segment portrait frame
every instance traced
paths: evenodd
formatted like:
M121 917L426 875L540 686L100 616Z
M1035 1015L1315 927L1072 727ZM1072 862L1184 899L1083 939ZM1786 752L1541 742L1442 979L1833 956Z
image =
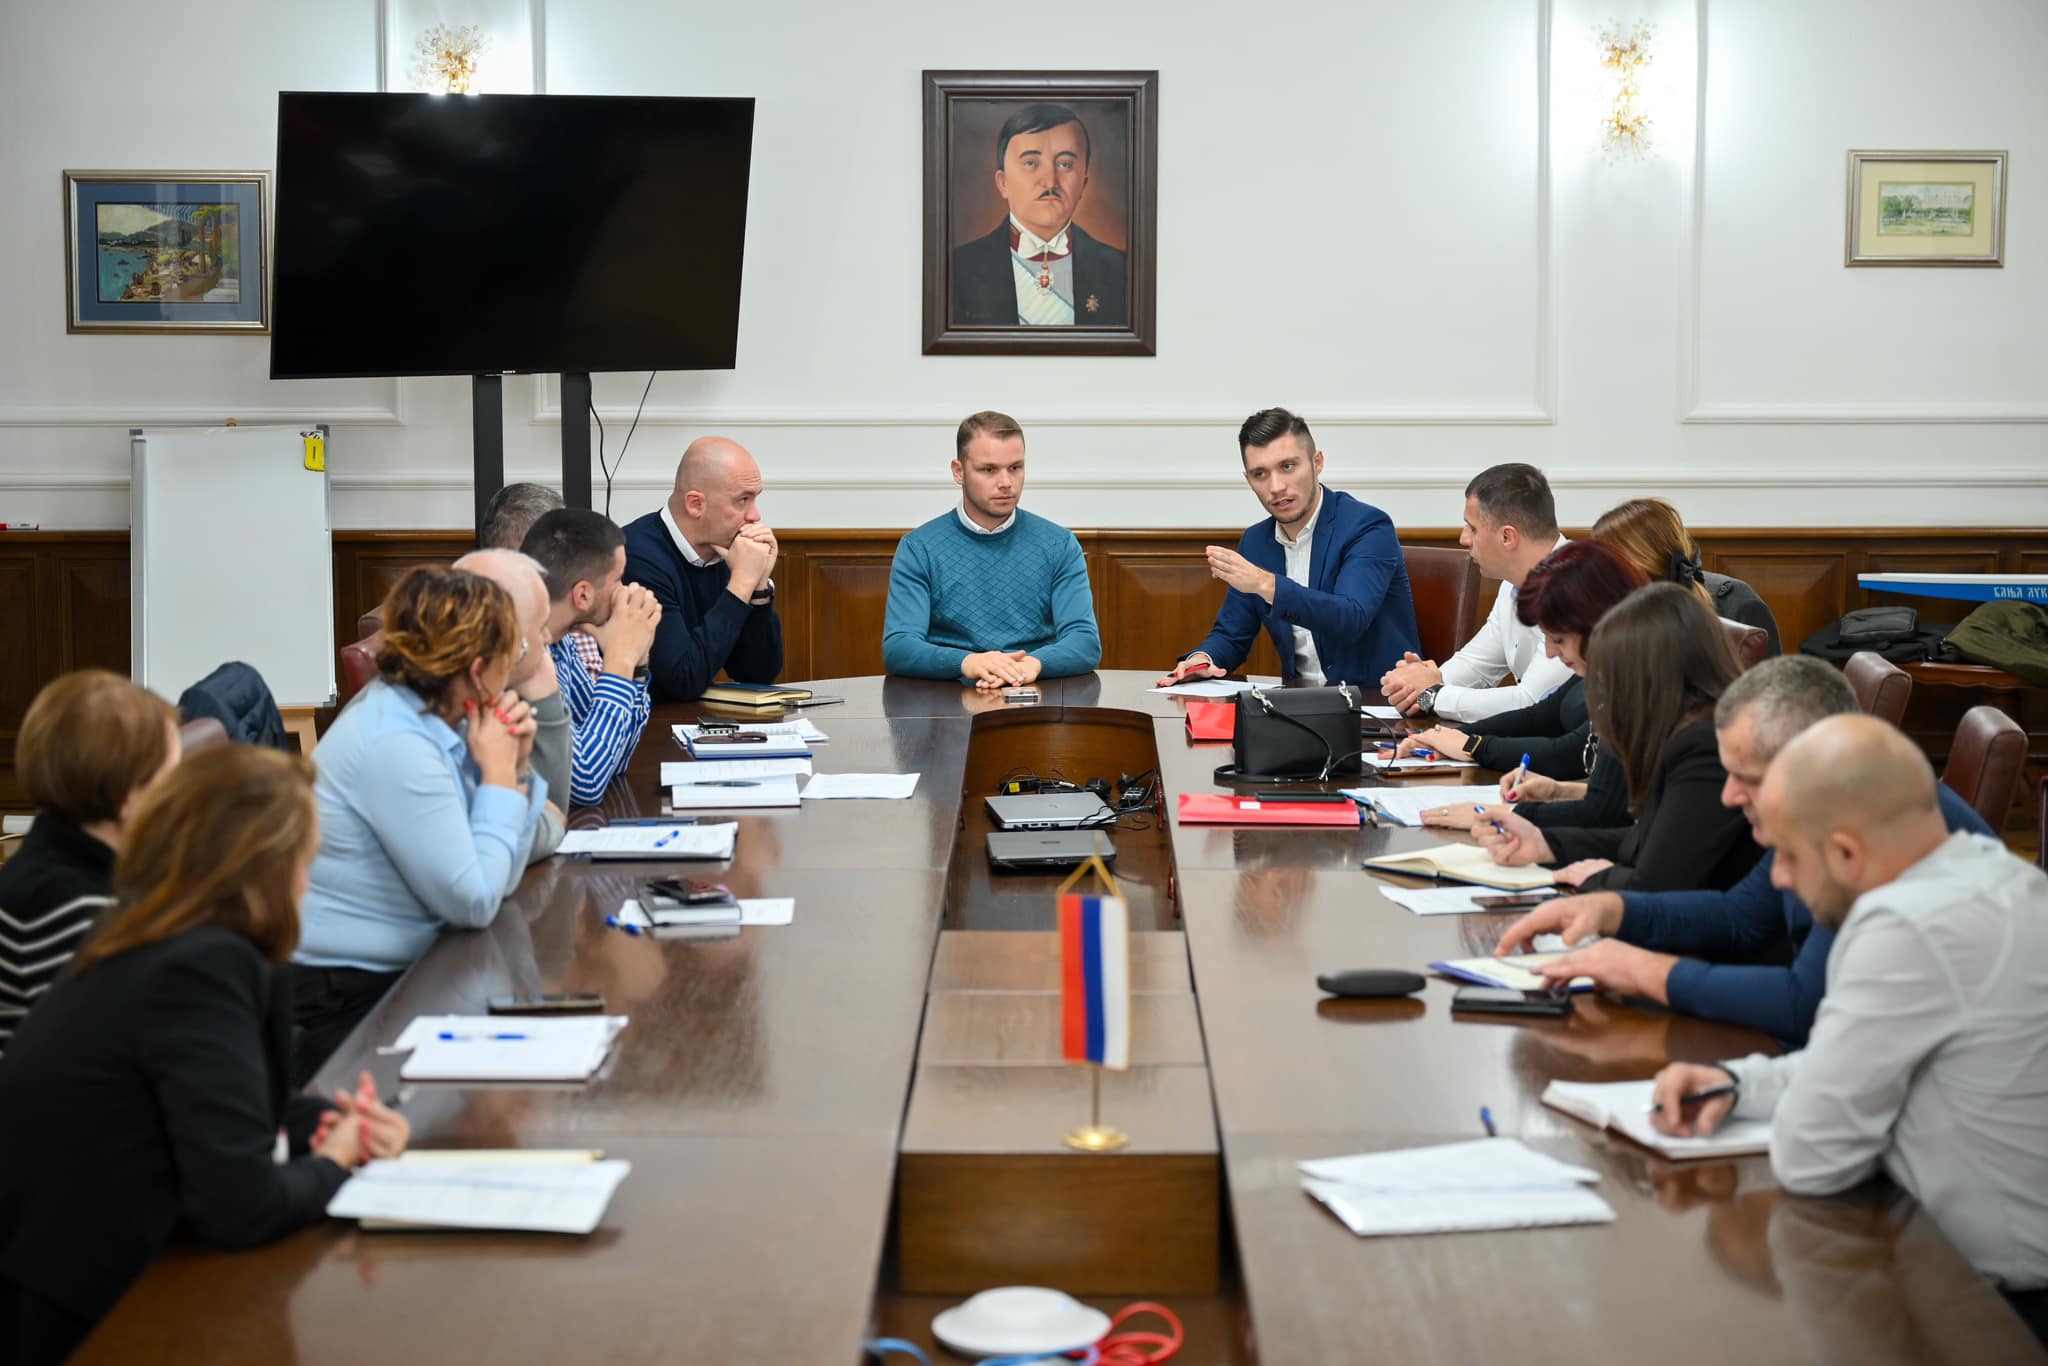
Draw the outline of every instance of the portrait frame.
M923 72L923 355L1156 355L1158 71L933 71ZM1122 322L1092 323L1084 318L1084 308L1105 303L1094 294L1074 298L1074 322L1051 325L962 321L955 275L955 249L1006 225L994 186L994 169L979 139L997 128L1000 108L1037 103L1077 106L1085 125L1102 113L1107 126L1089 131L1091 150L1088 185L1069 220L1086 234L1090 215L1098 224L1106 213L1122 230L1121 256L1126 287ZM957 205L971 195L994 201L995 209L984 216L970 216ZM1117 199L1088 200L1098 182L1115 180L1122 187ZM986 165L986 194L959 168Z
M2007 151L1947 151L1851 150L1848 154L1845 266L1916 266L2003 267L2005 193Z
M214 333L268 336L270 325L271 174L267 171L64 171L66 332L116 334Z

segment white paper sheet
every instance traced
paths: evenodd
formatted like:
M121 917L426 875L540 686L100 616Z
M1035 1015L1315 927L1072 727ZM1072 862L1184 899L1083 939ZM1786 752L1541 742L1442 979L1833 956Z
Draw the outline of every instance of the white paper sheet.
M1390 706L1369 704L1362 707L1362 713L1369 718L1385 721L1395 721L1400 719L1402 714L1398 708Z
M811 759L804 757L720 761L716 765L687 761L663 762L660 769L660 781L663 786L679 786L705 782L763 778L794 775L807 778L813 771Z
M417 1021L400 1038L415 1043L411 1055L400 1071L405 1081L583 1081L596 1071L627 1022L624 1016L580 1015L556 1018L491 1016L454 1018L457 1023L419 1032Z
M611 1197L632 1167L629 1162L615 1159L586 1162L526 1164L440 1162L416 1163L375 1161L362 1166L336 1193L326 1210L331 1217L397 1221L407 1225L525 1230L586 1234L600 1225Z
M1398 1192L1449 1189L1474 1189L1596 1182L1598 1172L1561 1162L1513 1138L1489 1137L1419 1148L1386 1150L1296 1163L1305 1175L1347 1186Z
M1231 697L1254 686L1251 682L1220 679L1206 679L1153 687L1149 691L1160 695L1210 699Z
M744 898L739 901L740 915L738 924L770 926L793 924L795 898ZM627 899L616 914L621 921L644 927L652 927L649 918L637 899Z
M588 854L597 859L620 859L643 860L674 859L728 860L732 857L738 826L733 822L704 825L613 825L596 830L568 832L557 852L564 854Z
M1450 805L1494 805L1500 802L1498 785L1365 787L1344 789L1345 794L1370 805L1382 816L1400 826L1422 827L1421 811L1436 807Z
M805 785L801 796L806 800L847 799L908 799L913 793L920 774L913 773L826 773L814 775Z
M1474 897L1502 895L1497 890L1468 884L1438 888L1416 889L1398 888L1383 884L1378 889L1383 896L1417 915L1436 915L1482 913L1497 913L1490 909L1474 904Z
M1613 1222L1616 1214L1602 1198L1580 1185L1476 1190L1433 1190L1409 1192L1379 1192L1312 1180L1302 1183L1309 1194L1330 1209L1355 1235L1372 1236L1494 1230L1576 1224Z
M792 775L760 778L737 778L724 782L697 782L671 787L669 806L674 811L792 807L798 806L800 799L797 776ZM699 767L719 768L725 765L706 764ZM732 767L752 767L735 763Z

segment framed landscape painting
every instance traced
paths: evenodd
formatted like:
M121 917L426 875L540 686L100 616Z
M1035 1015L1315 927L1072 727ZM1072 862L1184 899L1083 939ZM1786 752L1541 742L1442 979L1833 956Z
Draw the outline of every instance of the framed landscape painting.
M924 72L924 354L1154 355L1155 340L1158 72Z
M2006 151L1941 152L1853 151L1849 153L1848 221L1845 265L1855 265L2003 266Z
M67 330L74 333L225 332L261 335L268 333L269 172L64 172L67 271Z

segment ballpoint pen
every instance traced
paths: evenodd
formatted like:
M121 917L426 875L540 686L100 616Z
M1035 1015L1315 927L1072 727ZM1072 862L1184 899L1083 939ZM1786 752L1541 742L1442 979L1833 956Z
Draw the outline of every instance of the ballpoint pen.
M1730 1083L1703 1089L1699 1091L1683 1095L1679 1099L1679 1105L1683 1107L1736 1094L1738 1088L1734 1083ZM1654 1103L1646 1107L1647 1112L1656 1113L1661 1111L1661 1104Z
M755 780L718 780L706 782L694 783L683 785L691 787L744 788L759 787L761 783Z
M1506 835L1505 829L1499 821L1495 820L1489 822L1495 830L1504 836ZM1483 816L1485 812L1484 806L1474 805L1474 812Z
M641 926L622 920L615 914L607 914L604 919L607 926L621 930L632 936L638 937L642 932Z
M1521 757L1520 763L1508 788L1507 799L1511 802L1517 801L1520 783L1526 779L1530 761L1530 756L1526 751Z
M436 1036L443 1041L522 1041L528 1039L529 1035L522 1033L465 1034L447 1031L442 1031Z
M1480 1110L1480 1119L1488 1137L1497 1137L1496 1125L1490 1111L1490 1107L1482 1106Z

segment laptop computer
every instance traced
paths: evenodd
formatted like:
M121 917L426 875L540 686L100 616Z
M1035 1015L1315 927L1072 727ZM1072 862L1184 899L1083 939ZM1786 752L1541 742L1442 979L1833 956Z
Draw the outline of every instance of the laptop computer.
M1041 870L1073 867L1093 856L1100 857L1105 865L1113 866L1116 858L1115 846L1108 836L1098 831L1049 830L1045 831L994 831L987 835L988 856L992 867L1001 870Z
M1103 800L1093 792L1082 791L1074 793L1007 795L992 796L985 800L988 813L999 828L1005 830L1072 829L1099 822L1107 824L1114 816Z

